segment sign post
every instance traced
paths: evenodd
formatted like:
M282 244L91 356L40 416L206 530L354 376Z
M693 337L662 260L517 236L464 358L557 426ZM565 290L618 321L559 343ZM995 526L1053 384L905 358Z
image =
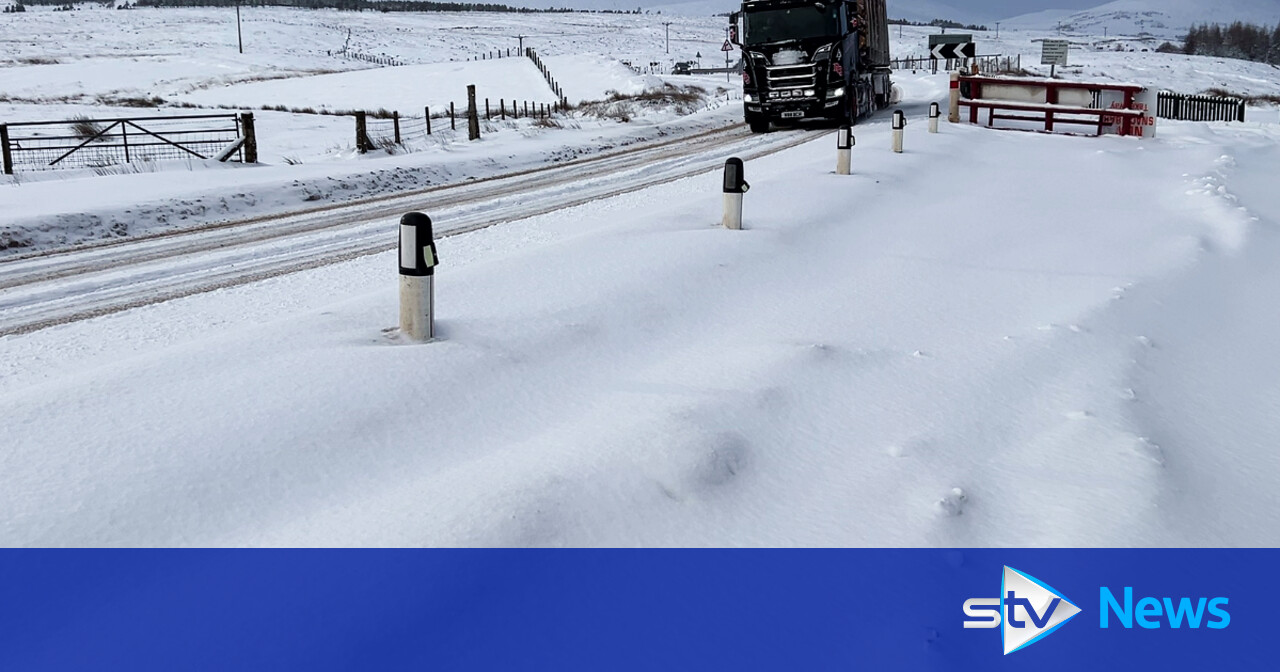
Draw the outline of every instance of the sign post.
M1067 40L1053 39L1045 39L1042 44L1042 59L1041 64L1051 66L1050 78L1054 78L1056 73L1056 67L1060 65L1064 67L1068 65L1069 42Z
M731 75L728 71L730 67L730 53L734 48L731 42L730 30L727 26L726 31L726 38L720 50L725 54L726 81L732 81Z

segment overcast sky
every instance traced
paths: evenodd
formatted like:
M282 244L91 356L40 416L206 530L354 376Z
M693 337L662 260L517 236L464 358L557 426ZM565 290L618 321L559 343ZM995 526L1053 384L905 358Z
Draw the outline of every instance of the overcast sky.
M894 18L904 17L914 20L927 20L933 18L949 18L955 20L979 20L988 22L1049 9L1072 10L1090 9L1106 3L1111 0L888 0L888 14ZM507 4L535 7L570 7L580 9L608 9L665 8L683 14L709 14L731 11L740 5L741 0L507 0ZM1158 7L1161 0L1151 0Z
M962 10L966 10L976 15L1001 18L1015 16L1050 9L1065 9L1076 10L1087 9L1104 4L1110 0L951 0L948 4ZM891 6L894 0L889 0Z

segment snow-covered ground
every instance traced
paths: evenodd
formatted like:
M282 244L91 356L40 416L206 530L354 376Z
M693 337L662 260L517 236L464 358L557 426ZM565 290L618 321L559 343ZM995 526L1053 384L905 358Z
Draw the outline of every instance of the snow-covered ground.
M709 173L443 240L436 285L440 340L420 346L397 339L396 259L384 253L0 340L0 543L7 545L1194 545L1280 544L1280 353L1271 342L1280 290L1280 200L1270 182L1280 156L1280 127L1272 108L1239 125L1161 122L1157 139L1065 137L944 124L940 135L924 133L923 110L946 94L946 77L902 72L896 76L909 120L905 154L892 154L886 117L858 125L853 176L835 176L831 136L747 163L746 231L720 229L720 175ZM0 185L0 225L27 227L77 213L183 208L187 196L231 198L239 215L306 202L303 186L324 182L364 193L431 181L458 180L658 136L723 126L736 120L736 101L685 116L663 109L640 121L576 120L577 128L503 127L482 143L450 142L397 156L333 156L284 165L37 180ZM1072 60L1107 77L1186 91L1229 76L1256 77L1257 92L1276 91L1276 80L1250 64L1081 49ZM618 70L613 48L545 50L550 64L588 92L648 85L647 76ZM8 102L0 115L95 108L74 89L49 86L50 106ZM102 90L164 96L213 95L189 77L176 89L155 88L165 76L133 87L127 77ZM320 69L320 59L280 52L279 63L238 65L240 73ZM995 48L1028 56L1039 34L1016 32ZM907 56L925 37L907 28L895 49ZM631 18L640 34L661 35L657 16ZM6 43L11 61L34 56L33 47ZM203 52L185 46L167 58L199 60ZM0 76L21 79L33 65L11 65ZM259 85L247 81L219 92L237 96ZM448 63L424 54L409 68ZM65 65L100 62L86 52ZM534 18L549 32L557 17ZM657 49L627 59L648 63Z

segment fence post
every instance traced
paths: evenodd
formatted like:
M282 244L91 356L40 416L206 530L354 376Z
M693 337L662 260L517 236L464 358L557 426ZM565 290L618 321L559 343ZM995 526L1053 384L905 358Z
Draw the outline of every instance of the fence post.
M258 148L256 138L256 132L253 114L249 112L241 113L241 123L244 140L243 151L243 162L249 164L256 164L258 161Z
M368 147L366 129L366 112L362 111L355 112L356 128L356 146L358 153L362 154L368 152Z
M500 98L500 108L501 120L506 120L505 99Z
M452 100L449 105L449 116L450 118L451 130L456 130L456 120L454 103Z
M7 124L0 124L0 155L2 155L2 160L3 174L9 175L13 174L13 163L9 140L9 133Z
M426 134L431 136L431 119L429 106L424 107L424 115L426 126Z
M400 119L398 111L393 111L393 118L394 140L397 145L402 144L401 136Z
M475 85L468 85L467 89L468 99L468 122L469 140L476 140L480 138L480 130L476 100Z
M120 124L125 162L130 163L130 157L127 136L127 131L128 123L124 122Z
M527 118L529 115L529 105L528 101L524 101L524 116Z
M491 120L491 115L489 99L486 96L485 101L486 120Z

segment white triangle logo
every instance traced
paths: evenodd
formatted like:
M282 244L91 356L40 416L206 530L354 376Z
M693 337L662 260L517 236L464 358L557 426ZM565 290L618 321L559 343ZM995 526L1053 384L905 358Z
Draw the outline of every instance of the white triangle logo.
M1048 635L1079 613L1080 609L1060 593L1037 579L1005 565L1003 572L1001 593L1002 637L1004 654L1008 654L1030 645Z

